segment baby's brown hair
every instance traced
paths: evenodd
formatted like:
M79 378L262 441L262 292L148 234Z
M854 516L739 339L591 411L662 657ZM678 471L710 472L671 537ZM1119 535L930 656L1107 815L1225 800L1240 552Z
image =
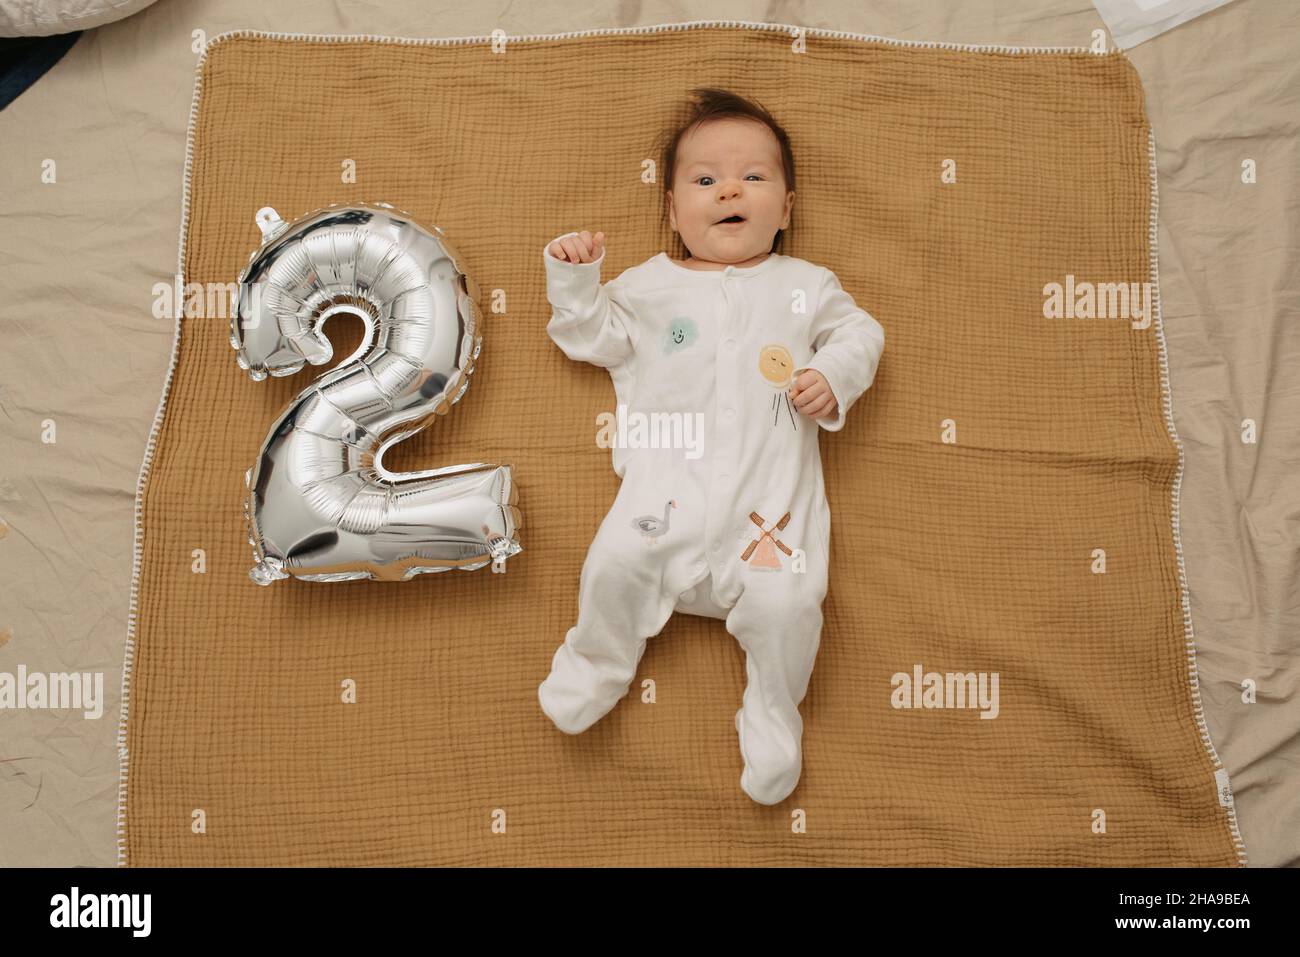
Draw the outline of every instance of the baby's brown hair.
M789 138L785 130L761 104L732 92L716 88L698 88L691 91L692 100L679 105L674 123L659 138L658 144L663 158L661 165L664 202L664 222L668 223L668 210L667 193L673 188L677 163L677 153L680 142L687 132L705 122L726 118L746 118L762 123L772 131L780 148L783 175L787 192L795 190L795 165ZM777 229L770 252L777 253L781 251L784 230ZM679 234L676 239L679 256L684 249Z

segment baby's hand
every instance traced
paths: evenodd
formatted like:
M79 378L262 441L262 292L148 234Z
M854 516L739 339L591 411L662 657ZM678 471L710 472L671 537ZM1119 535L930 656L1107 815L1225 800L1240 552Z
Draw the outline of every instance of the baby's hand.
M574 263L590 263L601 257L604 247L604 232L596 232L594 239L590 231L583 231L577 234L554 240L547 247L548 253L557 259Z
M813 418L834 418L838 410L837 402L827 380L819 371L812 369L805 369L795 379L789 391L789 395L797 411Z

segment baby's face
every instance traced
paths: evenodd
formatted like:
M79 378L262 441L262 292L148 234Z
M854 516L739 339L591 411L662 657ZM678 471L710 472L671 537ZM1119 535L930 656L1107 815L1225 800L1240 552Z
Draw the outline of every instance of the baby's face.
M779 145L771 129L758 121L730 117L706 122L687 133L680 142L673 188L669 193L670 221L695 259L719 264L744 265L763 260L770 251L776 230L787 228L795 194L786 190ZM744 218L740 223L720 223L735 214Z

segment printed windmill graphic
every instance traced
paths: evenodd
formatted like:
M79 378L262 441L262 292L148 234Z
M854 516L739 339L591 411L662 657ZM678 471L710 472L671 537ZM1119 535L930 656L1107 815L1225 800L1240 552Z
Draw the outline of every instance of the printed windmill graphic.
M770 530L765 528L766 520L756 512L750 511L749 519L760 528L761 534L758 539L751 541L741 556L742 561L747 561L751 569L767 571L779 571L782 567L777 553L777 549L792 557L792 550L772 534L783 530L792 517L788 510L784 515Z

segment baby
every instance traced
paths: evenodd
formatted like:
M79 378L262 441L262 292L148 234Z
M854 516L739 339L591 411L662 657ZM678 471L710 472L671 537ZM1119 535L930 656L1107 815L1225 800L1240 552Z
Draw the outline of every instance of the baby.
M564 733L579 734L609 712L628 691L649 638L658 635L674 611L720 618L746 652L747 685L735 721L744 768L739 785L755 802L774 805L793 792L802 771L802 725L800 710L820 640L827 583L830 521L819 456L818 430L842 430L848 410L873 381L885 340L881 325L854 302L829 269L777 252L795 200L793 158L787 134L761 106L726 91L704 89L665 149L664 175L669 221L691 254L680 262L661 252L601 286L604 233L566 232L543 249L551 316L546 332L569 358L608 368L629 436L643 423L668 423L667 440L695 430L701 448L684 455L680 441L615 442L612 466L623 482L589 549L581 572L578 620L556 652L538 694L542 710Z

